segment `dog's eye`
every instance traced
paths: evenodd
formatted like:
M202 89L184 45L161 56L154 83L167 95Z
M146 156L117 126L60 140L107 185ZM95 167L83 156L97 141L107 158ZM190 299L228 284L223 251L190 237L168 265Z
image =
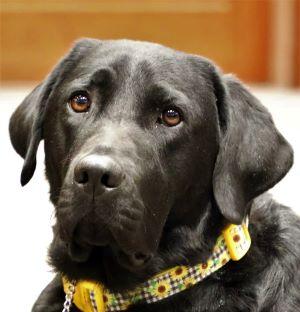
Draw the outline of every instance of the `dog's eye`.
M75 112L80 113L86 112L89 110L91 103L91 102L87 94L77 94L70 99L69 104L70 106Z
M173 108L169 108L165 110L164 110L162 114L161 118L164 124L170 127L172 127L177 125L182 121L180 113L175 109Z

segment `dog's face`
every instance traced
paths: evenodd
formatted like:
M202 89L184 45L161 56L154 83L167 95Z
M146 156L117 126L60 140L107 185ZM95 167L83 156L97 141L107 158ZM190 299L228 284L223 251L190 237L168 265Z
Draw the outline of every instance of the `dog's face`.
M59 229L63 238L80 246L102 245L109 244L115 249L118 256L130 260L130 264L134 263L138 264L150 258L158 246L163 226L172 206L174 218L182 218L189 191L196 186L206 197L211 185L211 179L219 141L216 101L212 86L204 75L194 75L191 58L155 45L134 43L112 42L97 45L90 53L85 53L77 64L65 74L62 82L53 90L45 113L44 132L47 172L55 197ZM192 168L190 162L195 164Z
M93 248L108 245L118 263L130 270L144 267L157 252L165 230L180 227L195 228L204 217L208 206L215 202L218 210L228 222L240 223L247 213L249 201L278 182L288 170L292 161L292 153L289 146L275 128L269 115L239 83L230 78L223 78L208 60L179 52L154 44L129 41L108 41L84 40L79 42L54 70L25 100L12 117L10 127L12 141L15 148L25 159L21 183L26 184L34 172L36 149L41 138L45 140L46 171L50 186L51 199L56 207L57 223L57 232L61 239L68 243L70 257L79 262L87 261Z

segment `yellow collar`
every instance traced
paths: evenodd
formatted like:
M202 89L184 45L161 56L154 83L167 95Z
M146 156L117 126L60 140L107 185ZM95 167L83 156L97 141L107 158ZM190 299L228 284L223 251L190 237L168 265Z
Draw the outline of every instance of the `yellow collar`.
M223 266L230 260L238 261L246 254L250 247L251 241L246 222L241 225L229 224L218 238L211 256L206 263L201 263L194 266L177 266L160 273L137 287L134 290L123 293L112 293L102 285L95 282L83 280L83 281L72 282L68 281L66 277L62 277L66 299L73 299L73 303L82 311L87 312L100 312L123 311L133 304L145 302L150 303L156 302L180 292L198 283Z

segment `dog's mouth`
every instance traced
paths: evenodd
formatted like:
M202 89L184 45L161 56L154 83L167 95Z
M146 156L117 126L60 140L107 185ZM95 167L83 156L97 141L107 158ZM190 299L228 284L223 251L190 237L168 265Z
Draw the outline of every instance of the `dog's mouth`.
M110 248L117 263L129 271L138 271L144 269L150 262L153 256L153 252L141 248L137 245L133 246L127 245L124 241L128 242L132 241L132 237L126 237L127 233L116 231L111 231L107 228L101 230L103 231L95 231L91 225L87 226L88 225L83 226L81 224L75 228L75 229L70 242L68 242L68 253L70 258L75 262L82 263L89 261L95 251L98 251L105 248Z
M83 245L73 241L68 244L68 253L72 260L79 263L83 263L88 261L92 256L93 252L98 249L105 248L112 248L113 254L116 260L121 266L130 271L134 271L135 272L144 269L150 262L153 257L152 253L135 252L131 253L127 253L122 250L116 246L112 247L108 245L89 245L87 244Z
M100 202L87 203L79 205L69 204L67 209L63 206L59 208L57 217L58 231L60 237L67 245L68 256L72 261L83 264L97 261L95 256L103 255L104 261L106 261L105 257L109 254L110 261L127 270L135 271L144 269L150 262L158 247L159 236L158 231L154 231L153 223L156 221L152 215L144 214L148 211L143 205L143 201L136 196L133 196L135 199L120 196L116 198L109 198ZM72 212L77 209L77 213Z

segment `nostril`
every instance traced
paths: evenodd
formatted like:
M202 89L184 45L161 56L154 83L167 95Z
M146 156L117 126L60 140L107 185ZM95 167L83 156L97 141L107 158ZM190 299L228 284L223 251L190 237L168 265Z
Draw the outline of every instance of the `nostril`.
M104 173L102 177L101 176L101 181L102 185L103 185L108 188L115 188L119 186L124 178L126 176L113 171L109 173Z
M106 173L104 174L103 175L101 179L101 183L105 186L111 188L115 187L114 186L110 180L111 180L109 176L110 175Z
M89 179L88 174L86 171L81 171L76 178L76 182L80 184L85 184L87 183Z

